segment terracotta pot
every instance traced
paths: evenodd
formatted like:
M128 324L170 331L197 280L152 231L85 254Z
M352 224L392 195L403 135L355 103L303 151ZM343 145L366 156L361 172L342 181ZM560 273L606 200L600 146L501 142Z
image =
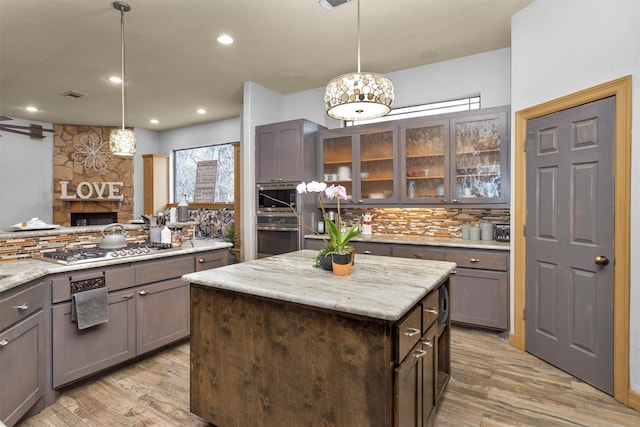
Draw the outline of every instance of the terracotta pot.
M332 267L334 275L344 276L350 274L353 264L352 258L352 254L346 254L340 255L335 253L332 257Z

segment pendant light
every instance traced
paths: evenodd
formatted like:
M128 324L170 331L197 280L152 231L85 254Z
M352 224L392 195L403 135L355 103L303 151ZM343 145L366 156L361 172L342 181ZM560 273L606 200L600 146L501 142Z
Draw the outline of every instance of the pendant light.
M345 74L334 78L328 83L325 93L325 106L327 114L335 119L346 120L366 120L383 116L390 112L394 96L393 86L390 79L381 74L360 71L360 1L357 0L357 72Z
M110 149L116 156L134 156L136 149L136 137L134 131L125 128L125 53L124 30L124 13L131 10L130 5L121 1L114 1L112 7L120 11L121 17L121 96L122 118L122 128L111 130L110 139Z

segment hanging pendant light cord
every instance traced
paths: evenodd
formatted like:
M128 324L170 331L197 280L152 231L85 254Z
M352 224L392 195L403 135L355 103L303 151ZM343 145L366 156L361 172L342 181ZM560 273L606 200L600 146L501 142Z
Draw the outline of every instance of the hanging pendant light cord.
M123 8L120 8L121 16L121 81L121 99L122 121L122 129L125 130L125 61L124 24L124 12Z
M357 69L358 75L361 71L360 60L360 0L357 0Z

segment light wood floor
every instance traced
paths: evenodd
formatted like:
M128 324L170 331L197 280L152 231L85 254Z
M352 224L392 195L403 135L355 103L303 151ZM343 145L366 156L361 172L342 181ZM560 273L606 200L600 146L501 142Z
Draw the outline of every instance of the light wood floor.
M452 332L452 376L435 421L435 426L640 426L640 413L621 405L611 397L528 354L514 349L504 340L494 334L470 329L454 328ZM56 403L35 416L23 421L19 426L205 426L209 424L189 412L189 344L181 344L91 382L65 391Z

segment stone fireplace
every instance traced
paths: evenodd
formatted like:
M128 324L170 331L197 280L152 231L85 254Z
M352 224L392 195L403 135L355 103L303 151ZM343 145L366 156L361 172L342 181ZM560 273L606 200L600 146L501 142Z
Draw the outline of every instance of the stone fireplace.
M109 137L112 127L73 125L54 125L53 166L53 223L65 226L76 225L71 223L71 213L96 213L85 217L111 217L115 213L116 221L109 222L126 222L133 219L133 157L116 157L109 151Z

